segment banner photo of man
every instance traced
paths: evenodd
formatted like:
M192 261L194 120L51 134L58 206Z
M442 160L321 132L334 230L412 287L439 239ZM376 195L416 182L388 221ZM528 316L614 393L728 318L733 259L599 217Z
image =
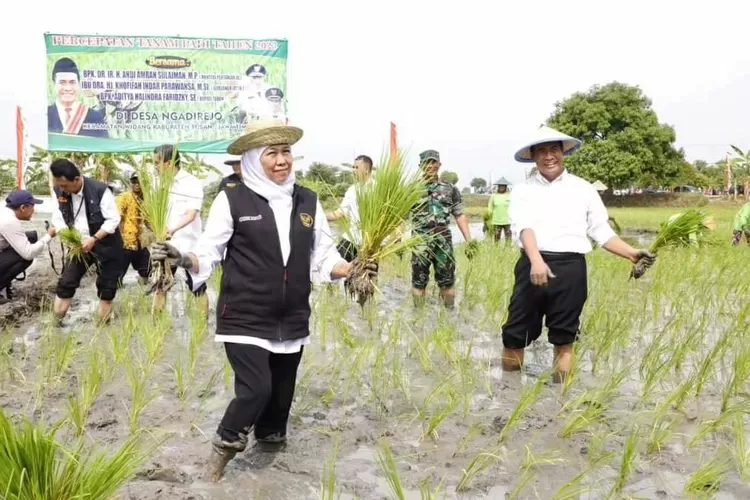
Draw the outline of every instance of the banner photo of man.
M287 119L286 105L288 40L279 39L268 40L45 34L48 78L48 143L50 151L121 152L143 152L165 143L180 144L180 151L202 153L224 153L229 142L246 128L248 121L272 118Z

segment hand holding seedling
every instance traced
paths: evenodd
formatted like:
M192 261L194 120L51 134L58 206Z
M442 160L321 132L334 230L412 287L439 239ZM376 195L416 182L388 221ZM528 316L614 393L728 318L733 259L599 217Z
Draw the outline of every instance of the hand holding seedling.
M530 278L533 285L542 287L547 286L549 278L554 278L556 277L552 272L548 265L542 260L541 260L531 262Z
M656 254L649 251L641 249L636 251L631 258L631 261L635 264L631 272L631 278L637 279L643 276L646 270L654 264L656 259Z
M89 253L93 248L96 243L96 238L89 236L91 237L87 237L82 243L81 246L81 250L85 253Z
M192 268L192 262L189 255L184 255L172 245L164 241L156 241L150 248L150 258L152 262L162 262L168 260L172 261L178 266L187 269Z
M477 253L479 249L479 245L477 240L471 240L467 242L465 250L465 254L468 260L472 260Z

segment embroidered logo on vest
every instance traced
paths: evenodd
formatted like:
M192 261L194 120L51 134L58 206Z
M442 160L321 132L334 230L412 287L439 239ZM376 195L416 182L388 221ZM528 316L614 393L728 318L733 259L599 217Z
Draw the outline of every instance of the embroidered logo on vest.
M300 219L302 223L305 227L312 227L313 223L314 220L313 220L312 216L306 213L302 213L301 215L300 213Z
M239 222L254 221L260 220L262 219L262 215L258 214L260 215L250 216L243 216L239 218Z

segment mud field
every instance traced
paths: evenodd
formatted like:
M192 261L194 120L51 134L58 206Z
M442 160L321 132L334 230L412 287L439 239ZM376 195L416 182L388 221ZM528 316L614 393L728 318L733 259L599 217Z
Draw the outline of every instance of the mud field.
M221 346L212 340L217 276L212 277L208 326L180 283L170 292L169 315L153 319L149 301L130 274L116 301L114 322L99 329L92 320L96 305L93 280L87 280L62 328L53 327L49 311L26 317L18 305L14 325L6 314L0 348L0 406L9 414L55 423L66 420L57 436L65 442L84 439L94 448L114 448L136 430L148 430L145 447L154 447L137 476L120 489L120 499L404 499L459 498L463 499L750 498L749 398L750 365L748 283L732 270L750 258L750 249L711 249L702 254L674 250L638 282L627 282L629 264L600 250L589 255L589 301L584 314L578 364L570 383L560 386L547 381L552 352L544 336L530 350L523 374L505 374L500 371L501 329L510 293L517 251L485 242L471 266L458 250L458 305L455 311L443 311L431 286L427 308L415 312L410 299L408 257L384 263L377 302L362 310L345 296L342 286L317 285L313 298L313 343L304 351L290 423L288 448L277 454L261 453L251 447L228 465L224 479L214 486L202 477L213 433L232 394L232 377ZM46 262L39 261L19 289L52 291L55 282Z

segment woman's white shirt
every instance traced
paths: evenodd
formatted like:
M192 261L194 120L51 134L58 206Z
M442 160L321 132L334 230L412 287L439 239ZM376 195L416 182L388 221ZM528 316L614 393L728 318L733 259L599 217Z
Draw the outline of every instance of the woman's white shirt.
M193 288L196 289L208 280L214 268L222 261L229 241L234 231L234 225L227 196L222 190L217 196L211 206L204 230L193 253L199 261L199 269L197 273L190 272L193 280ZM311 271L316 273L322 281L331 282L331 272L338 263L344 261L336 248L324 210L318 200L314 223L313 248L311 254ZM309 344L309 336L301 339L286 341L273 341L246 336L236 336L216 335L216 341L223 342L252 344L273 352L282 354L299 352L302 345ZM275 220L283 255L289 255L290 247L289 239L291 218L285 220Z

